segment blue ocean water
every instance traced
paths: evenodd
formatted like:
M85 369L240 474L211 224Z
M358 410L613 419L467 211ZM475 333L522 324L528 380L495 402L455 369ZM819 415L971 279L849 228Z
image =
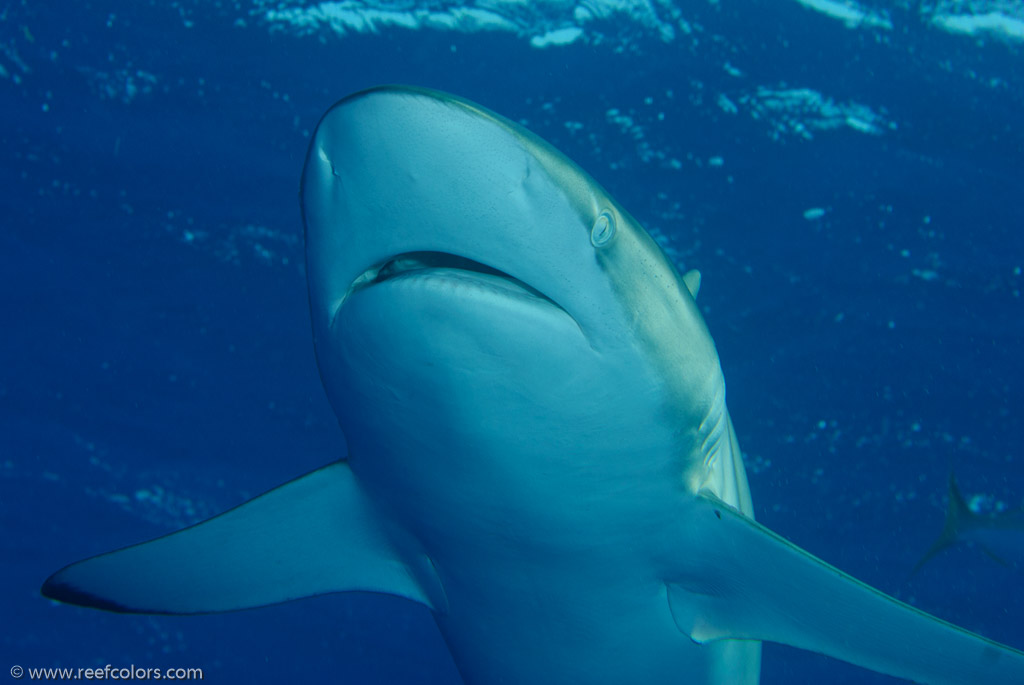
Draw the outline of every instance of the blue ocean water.
M38 596L40 582L67 562L181 528L344 455L344 443L319 383L310 339L297 192L308 137L327 106L352 91L383 83L409 83L455 92L523 123L586 168L660 240L681 267L702 270L701 304L720 353L759 520L829 562L922 609L1016 647L1024 647L1024 575L970 548L951 549L908 580L909 571L941 528L946 480L952 467L980 513L1015 509L1024 500L1022 319L1024 150L1024 2L788 0L518 2L87 1L21 2L0 7L0 208L0 290L4 300L0 390L1 662L3 666L200 666L208 679L234 682L459 683L459 678L427 612L402 601L371 595L338 595L234 614L193 617L122 616L55 604ZM767 645L762 682L883 683L891 680L817 655Z

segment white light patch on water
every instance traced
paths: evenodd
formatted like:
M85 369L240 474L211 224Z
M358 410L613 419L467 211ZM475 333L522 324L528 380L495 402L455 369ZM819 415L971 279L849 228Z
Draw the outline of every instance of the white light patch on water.
M591 0L584 4L568 0L547 0L536 2L521 0L489 0L477 3L404 2L398 3L377 3L354 0L323 2L310 5L272 0L256 0L257 11L272 27L306 35L326 30L341 36L353 33L376 33L388 28L425 29L471 33L498 31L512 33L528 39L533 47L540 48L569 45L584 37L595 20L610 20L621 25L634 24L654 33L668 43L675 38L675 25L659 17L659 9L665 11L665 3L652 3L645 0ZM678 10L669 4L668 16L677 20Z
M313 6L266 10L264 17L270 23L290 26L302 33L311 33L323 29L342 35L350 33L375 33L387 27L399 27L408 29L427 28L447 30L456 30L472 33L493 30L516 32L518 28L514 23L492 11L470 7L453 7L445 11L436 11L414 8L410 11L382 8L357 2L323 2Z
M576 26L550 31L541 36L534 36L530 41L531 45L536 48L544 48L552 46L558 46L571 44L583 36L583 29Z
M20 55L16 46L18 41L13 36L0 41L0 77L11 80L15 84L20 85L22 81L22 75L31 73L31 69ZM29 44L34 43L34 39L26 27L22 26L22 36ZM7 13L6 8L0 15L0 22L7 21ZM54 51L50 57L56 62L57 56Z
M879 133L878 129L871 121L867 121L859 118L856 115L852 114L847 116L845 122L847 126L862 133L875 134Z
M937 14L932 17L932 23L945 31L973 36L988 35L1009 41L1024 42L1024 18L1009 16L999 11L993 11L981 14Z
M105 446L76 435L73 439L77 448L87 456L86 460L92 470L79 475L75 480L75 488L90 496L112 504L136 517L163 527L180 528L210 517L223 508L220 504L192 498L174 492L176 476L172 472L164 471L141 473L129 469L114 460ZM63 480L56 474L43 471L40 475L43 479L58 482Z
M991 503L991 497L983 494L976 494L967 499L967 506L974 514L981 514L989 512L992 508Z
M5 43L0 43L0 54L14 65L11 69L6 68L1 60L0 63L0 77L13 80L17 84L21 83L20 74L13 70L16 66L21 73L28 73L30 70L20 57L15 49L12 45Z
M168 212L164 230L177 237L185 244L212 253L223 261L239 265L246 263L260 263L270 266L302 265L302 246L301 235L294 231L253 224L238 226L218 226L212 231L195 228L193 218L180 216L175 212Z
M128 105L138 97L152 95L157 85L157 77L152 73L135 69L116 69L110 72L81 66L77 70L87 78L92 89L101 99L116 100Z
M838 102L817 91L806 88L778 89L759 87L755 92L743 95L739 102L747 108L753 118L766 121L771 127L771 137L777 140L785 136L795 136L809 140L814 139L814 132L847 128L857 132L872 135L880 135L887 129L895 129L896 125L867 105L855 102Z
M893 28L892 23L887 14L866 8L855 2L847 0L796 0L800 5L841 21L849 28L881 28L889 31Z
M644 163L659 162L664 162L669 158L666 150L655 150L646 138L645 127L636 121L644 115L631 109L626 113L617 108L612 108L606 111L606 121L620 130L622 134L634 140L636 156Z

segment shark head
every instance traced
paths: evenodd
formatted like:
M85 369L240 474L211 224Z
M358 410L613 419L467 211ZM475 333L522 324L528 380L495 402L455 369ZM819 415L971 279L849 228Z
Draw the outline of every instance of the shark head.
M504 118L459 98L422 89L380 88L350 96L326 113L311 144L303 178L303 200L314 338L323 381L357 461L365 444L379 458L380 446L401 433L415 435L422 443L395 446L404 455L435 451L446 438L466 452L466 434L452 435L452 427L473 427L477 459L526 434L541 445L556 439L551 430L580 439L580 431L608 448L627 448L610 436L633 434L655 416L663 422L665 449L687 460L679 466L693 489L706 481L712 456L724 437L724 384L715 347L686 283L645 230L581 169L536 136Z
M636 587L636 559L607 560L597 552L636 540L640 526L657 538L677 493L707 491L750 513L749 495L725 406L724 381L715 347L695 302L696 276L682 277L643 228L580 168L536 136L494 113L450 95L410 88L380 88L348 97L325 114L310 145L302 186L313 331L321 377L347 441L352 472L375 501L384 503L415 541L408 549L422 550L446 595L438 622L468 677L491 680L499 669L497 644L527 660L552 661L540 652L559 642L519 628L539 620L559 625L562 603L588 603L600 593L576 570L553 573L538 601L549 608L539 616L522 614L502 629L481 625L480 605L493 604L491 614L515 614L538 559L567 558ZM631 588L615 600L668 620L667 602L635 597ZM637 631L631 663L658 641ZM594 603L584 621L604 624L606 609ZM551 678L574 678L572 671L553 670ZM625 645L617 630L603 637ZM582 652L564 663L587 659Z

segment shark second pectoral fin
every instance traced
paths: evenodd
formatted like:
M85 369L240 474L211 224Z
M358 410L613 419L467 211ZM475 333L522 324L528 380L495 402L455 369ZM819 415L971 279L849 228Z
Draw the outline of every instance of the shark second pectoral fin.
M120 612L187 614L235 610L339 591L367 591L389 593L432 605L427 596L443 598L443 593L425 593L421 588L439 587L428 559L413 571L399 558L377 515L358 486L347 464L341 461L298 478L221 515L180 532L72 564L51 576L43 586L43 594L56 600Z
M817 652L887 674L923 683L1024 682L1024 654L959 628L891 598L814 557L713 497L699 497L695 509L702 547L699 562L693 562L693 549L681 560L679 578L667 582L670 609L678 629L699 643L723 639L752 639L776 642Z

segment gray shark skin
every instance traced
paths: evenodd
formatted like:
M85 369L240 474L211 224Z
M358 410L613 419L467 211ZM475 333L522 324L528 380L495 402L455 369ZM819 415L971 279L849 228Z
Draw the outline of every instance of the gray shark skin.
M408 598L429 608L466 684L752 684L760 677L760 641L769 640L820 652L873 670L926 683L1024 682L1024 654L931 617L851 578L756 523L715 346L695 303L700 277L679 274L644 229L580 168L522 127L458 97L416 88L384 87L351 95L326 112L312 140L303 172L302 200L313 337L323 384L349 445L349 456L204 523L162 538L72 564L49 578L42 593L59 600L121 612L200 613L246 608L329 592L376 591Z

